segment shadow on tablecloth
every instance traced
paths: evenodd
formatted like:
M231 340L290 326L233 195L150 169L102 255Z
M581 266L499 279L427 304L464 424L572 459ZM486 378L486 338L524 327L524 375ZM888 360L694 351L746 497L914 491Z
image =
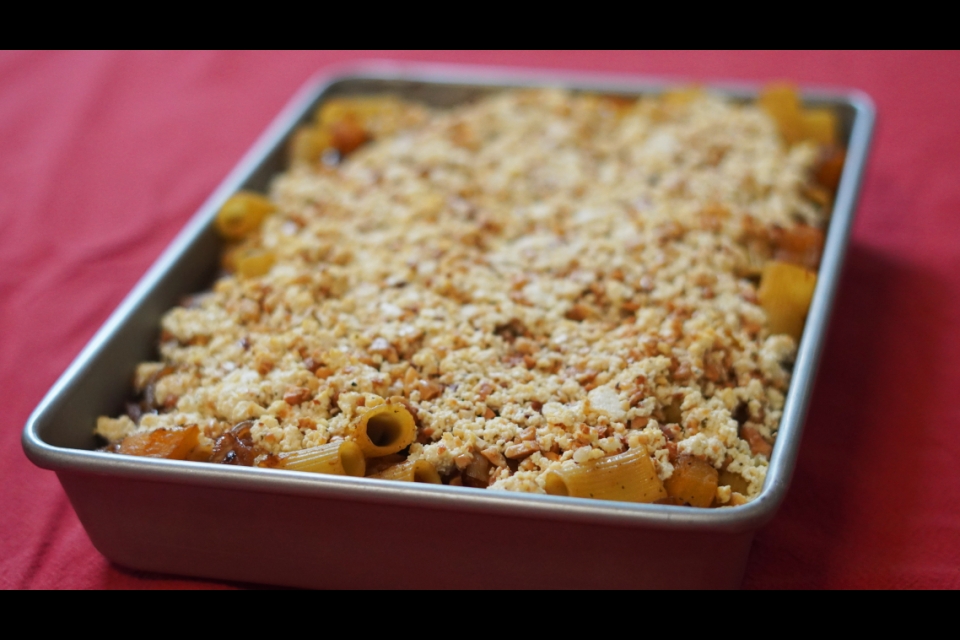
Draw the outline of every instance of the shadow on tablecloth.
M937 476L944 470L924 464L937 440L936 396L936 382L947 364L937 351L949 326L943 302L947 286L936 275L876 249L854 243L850 248L836 302L793 481L781 511L756 537L743 586L749 588L905 587L904 576L923 574L925 569L910 563L922 556L916 546L937 544L927 526L938 518L946 505L936 499Z

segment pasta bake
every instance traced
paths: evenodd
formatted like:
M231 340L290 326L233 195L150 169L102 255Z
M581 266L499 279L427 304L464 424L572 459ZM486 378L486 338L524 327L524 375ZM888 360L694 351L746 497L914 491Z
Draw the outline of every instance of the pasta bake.
M117 453L571 496L704 507L736 506L757 497L763 485L823 245L823 233L843 159L832 112L803 109L791 88L775 85L755 104L740 104L695 88L635 99L545 89L505 91L453 109L439 110L385 96L332 99L291 140L291 167L275 179L268 194L238 193L225 204L215 223L226 240L222 275L209 291L193 296L163 316L158 361L139 364L133 381L137 396L125 415L99 418L96 430Z

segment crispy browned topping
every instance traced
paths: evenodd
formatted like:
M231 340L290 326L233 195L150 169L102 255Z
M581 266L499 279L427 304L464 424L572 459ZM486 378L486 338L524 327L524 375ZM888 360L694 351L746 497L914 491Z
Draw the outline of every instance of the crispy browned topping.
M768 334L766 315L757 303L755 280L761 264L776 252L808 265L818 260L825 199L808 189L818 150L809 142L785 147L772 120L756 107L736 106L697 91L662 100L616 101L555 91L509 92L454 111L407 119L421 125L372 142L351 127L328 125L336 147L354 154L332 169L310 156L274 182L270 199L279 207L242 246L268 253L272 261L217 281L211 294L170 311L163 320L162 364L145 363L141 374L155 413L99 421L98 432L114 442L129 433L201 424L201 437L224 462L241 462L254 450L279 454L352 437L361 416L387 401L404 404L419 428L408 459L428 461L452 484L542 492L546 473L645 445L662 480L670 478L678 461L700 473L723 467L715 503L739 502L758 494L780 418L795 345L793 337ZM683 493L687 502L710 503L710 496Z

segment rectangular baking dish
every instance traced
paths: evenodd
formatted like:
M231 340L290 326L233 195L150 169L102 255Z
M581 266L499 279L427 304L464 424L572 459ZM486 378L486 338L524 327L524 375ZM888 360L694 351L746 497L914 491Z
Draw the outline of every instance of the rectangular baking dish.
M740 584L755 531L775 514L789 485L855 209L874 122L871 99L857 91L803 91L806 105L832 107L839 112L848 154L828 231L817 287L801 343L764 489L758 498L745 506L717 510L608 502L261 469L122 456L95 451L94 427L97 416L119 414L137 362L155 358L160 316L186 295L210 287L217 269L221 243L211 224L220 205L237 189L265 190L273 176L284 169L286 140L297 125L308 121L319 102L337 95L388 93L438 106L453 106L506 87L549 86L627 96L658 93L678 83L625 77L591 76L466 67L376 64L346 69L312 79L293 99L206 202L52 388L28 420L22 440L25 453L39 467L54 470L95 547L110 560L134 569L227 580L306 587L471 588L491 587L606 588L736 588ZM744 101L757 96L757 86L711 85L711 89Z

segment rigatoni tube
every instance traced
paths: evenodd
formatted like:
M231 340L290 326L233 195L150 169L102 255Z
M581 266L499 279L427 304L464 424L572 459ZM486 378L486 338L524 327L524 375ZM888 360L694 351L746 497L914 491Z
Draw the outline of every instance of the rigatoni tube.
M421 459L416 461L406 461L389 467L369 477L388 480L437 484L441 484L441 479L435 468L425 460Z
M410 445L416 439L416 425L413 417L404 406L396 404L384 404L372 408L363 415L357 425L355 437L358 444L364 455L371 458L380 457L396 453Z
M273 466L289 470L361 477L365 474L366 464L363 454L359 446L351 441L340 441L287 453L283 453L278 456Z
M589 463L559 469L548 473L546 477L545 489L548 494L566 496L631 502L650 503L668 496L658 476L652 460L643 447L639 447Z

